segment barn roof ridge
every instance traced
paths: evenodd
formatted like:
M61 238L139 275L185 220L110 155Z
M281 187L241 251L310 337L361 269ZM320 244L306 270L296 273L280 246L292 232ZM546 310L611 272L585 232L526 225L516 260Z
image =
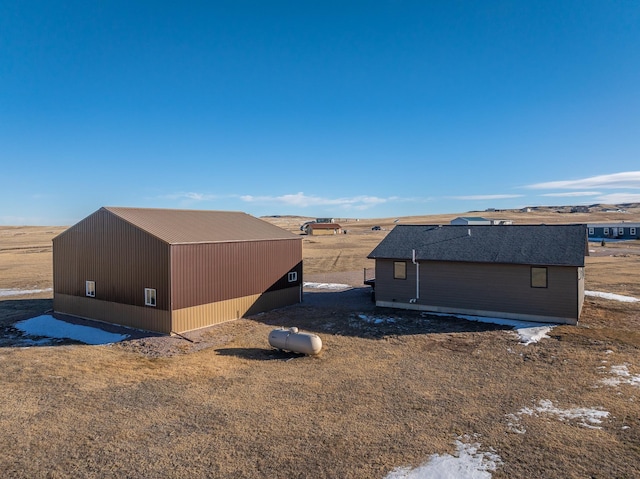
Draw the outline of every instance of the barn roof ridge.
M244 212L236 211L172 209L161 208L113 207L103 206L89 216L91 216L103 211L113 215L152 236L168 244L196 244L297 239L301 237L261 219Z

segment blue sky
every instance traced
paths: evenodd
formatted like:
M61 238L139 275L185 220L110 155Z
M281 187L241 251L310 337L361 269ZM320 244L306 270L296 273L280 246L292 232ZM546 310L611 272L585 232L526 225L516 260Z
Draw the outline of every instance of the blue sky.
M70 225L104 205L246 211L254 215L291 215L374 218L543 205L640 202L640 4L635 1L314 1L0 1L0 224Z

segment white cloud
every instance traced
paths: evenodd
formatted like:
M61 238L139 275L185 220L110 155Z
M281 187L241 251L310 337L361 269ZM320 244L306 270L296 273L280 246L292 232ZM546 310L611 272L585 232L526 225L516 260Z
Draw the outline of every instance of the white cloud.
M559 193L561 192L553 193L547 193L539 195L545 197L573 197L594 196L601 195L601 192L589 191L582 191L580 192L569 192Z
M176 200L178 199L182 199L194 201L210 201L219 198L219 196L210 194L199 193L195 192L179 192L181 193L176 193L163 196L163 198L168 199Z
M278 196L263 196L243 195L239 198L245 202L256 203L272 203L298 207L323 206L336 206L348 209L352 209L363 210L389 201L393 201L399 199L395 197L383 198L372 196L361 195L361 196L338 198L329 198L310 195L306 195L302 192L294 194L289 194Z
M613 194L608 194L597 197L596 199L598 202L610 204L631 203L640 202L640 194L636 193L611 193Z
M574 180L553 181L527 185L526 188L533 189L578 189L601 188L640 188L640 171L632 171L598 176Z
M491 195L477 195L457 196L453 196L448 198L459 200L494 200L503 199L518 198L524 196L519 194L493 194Z

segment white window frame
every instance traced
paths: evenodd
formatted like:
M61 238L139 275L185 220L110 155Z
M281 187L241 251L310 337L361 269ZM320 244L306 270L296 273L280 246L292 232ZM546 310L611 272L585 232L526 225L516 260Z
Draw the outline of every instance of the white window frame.
M156 289L152 288L145 288L145 305L155 307L157 302L156 291Z
M297 271L292 271L288 273L288 282L296 282L297 280Z
M588 232L589 235L594 235L594 229L593 227L589 227Z
M85 285L85 293L87 297L95 297L95 281L86 280Z
M624 234L624 227L618 227L618 230L617 235L619 236L623 236Z
M603 234L605 235L609 235L609 229L610 228L606 227L604 228L603 229Z
M635 227L631 227L630 230L630 235L635 236L636 234L636 229Z

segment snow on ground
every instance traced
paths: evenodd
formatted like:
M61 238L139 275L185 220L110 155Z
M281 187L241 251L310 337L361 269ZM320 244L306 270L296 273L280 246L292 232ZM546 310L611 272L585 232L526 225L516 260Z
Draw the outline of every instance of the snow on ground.
M525 407L516 413L507 415L510 421L508 424L512 432L523 434L527 431L520 425L520 417L523 415L535 416L546 415L554 416L562 421L567 420L579 420L578 424L584 427L596 429L602 429L596 425L601 423L603 418L608 417L609 412L604 410L587 408L561 409L553 405L553 402L549 400L539 400L539 405L532 408Z
M0 289L0 297L14 296L31 294L35 294L39 293L52 291L52 288L47 288L43 289L33 289L29 290L9 289Z
M624 302L639 302L640 299L634 297L615 294L611 293L594 291L586 291L583 293L587 296L598 297L606 299L619 301Z
M448 316L473 321L509 326L514 328L520 339L520 342L527 345L537 342L544 338L548 338L548 334L557 324L543 324L536 322L523 321L500 318L486 317L466 315L441 313L424 313L425 315Z
M318 289L339 290L348 289L352 287L346 284L332 283L324 283L308 282L304 282L302 287L313 289Z
M363 321L370 324L386 324L395 323L396 319L392 318L375 316L372 316L360 313L356 316Z
M107 332L97 328L69 323L56 319L50 315L43 315L15 323L15 328L27 335L39 337L62 339L70 339L93 345L107 344L122 341L130 336L124 335ZM33 344L42 344L44 341L38 341Z
M612 377L601 380L603 381L601 382L609 386L617 386L621 384L628 384L640 387L640 375L633 375L629 372L627 363L622 365L615 365L610 367L610 373L614 376Z
M453 456L448 454L441 455L437 454L432 455L426 463L414 469L407 467L396 468L384 478L387 479L491 479L491 474L502 462L500 457L493 452L479 452L480 443L472 443L456 440L457 455ZM466 437L460 439L470 439Z

